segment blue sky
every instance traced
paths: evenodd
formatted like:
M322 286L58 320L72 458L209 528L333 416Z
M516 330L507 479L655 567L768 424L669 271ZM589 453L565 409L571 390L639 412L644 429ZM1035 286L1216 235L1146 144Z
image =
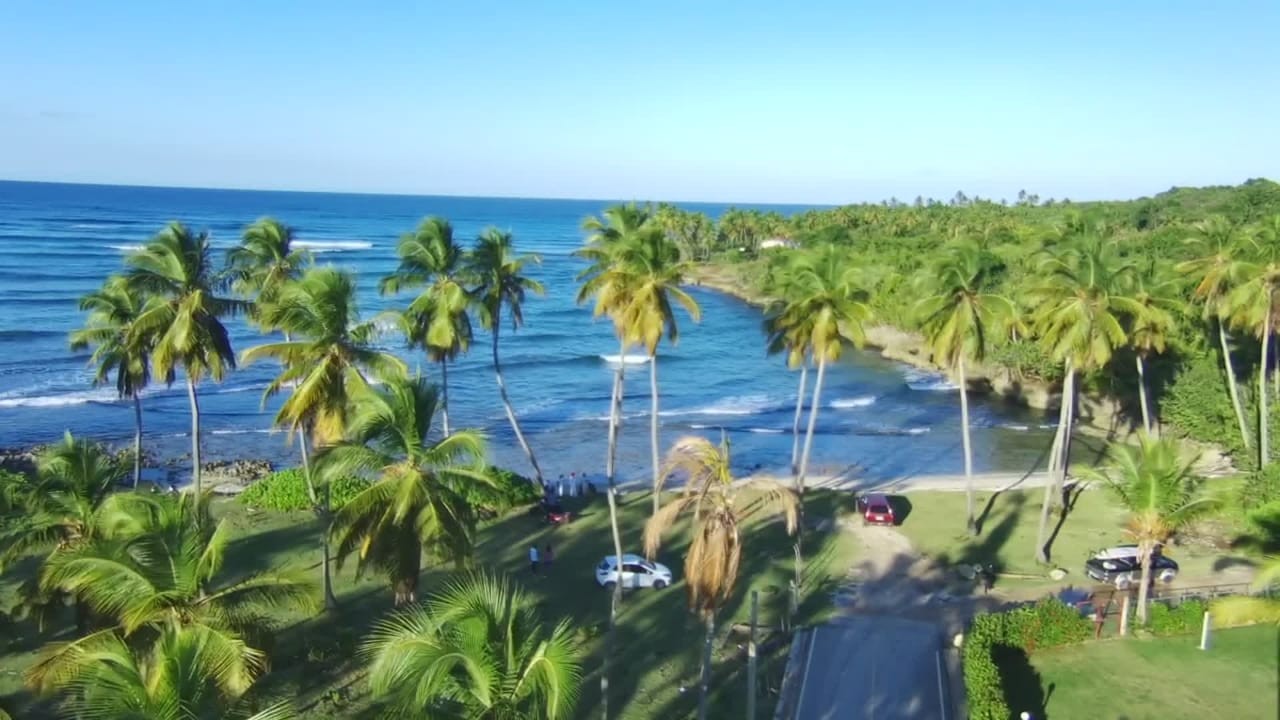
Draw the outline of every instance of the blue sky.
M1254 176L1280 177L1280 3L1184 0L1105 2L643 2L369 2L235 2L86 2L5 0L0 34L0 177L12 179L368 192L823 203L968 193L1012 198L1020 188L1058 198L1132 197L1183 185L1235 183Z

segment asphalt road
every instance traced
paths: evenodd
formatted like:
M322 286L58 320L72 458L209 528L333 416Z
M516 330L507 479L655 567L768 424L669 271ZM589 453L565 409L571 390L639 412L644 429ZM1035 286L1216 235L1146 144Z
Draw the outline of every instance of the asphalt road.
M797 680L798 697L790 718L794 720L886 720L909 719L952 720L947 680L941 656L939 630L933 624L880 616L847 616L813 629Z

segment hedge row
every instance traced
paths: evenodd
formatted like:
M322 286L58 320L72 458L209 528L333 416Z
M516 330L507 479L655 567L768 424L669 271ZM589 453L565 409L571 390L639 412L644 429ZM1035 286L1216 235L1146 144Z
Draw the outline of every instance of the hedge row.
M963 645L963 665L970 720L1008 720L1011 716L1002 688L1000 671L994 659L994 651L1001 646L1019 648L1029 653L1038 648L1051 647L1081 642L1092 634L1091 622L1076 609L1055 598L1047 598L1035 604L1002 613L977 615Z

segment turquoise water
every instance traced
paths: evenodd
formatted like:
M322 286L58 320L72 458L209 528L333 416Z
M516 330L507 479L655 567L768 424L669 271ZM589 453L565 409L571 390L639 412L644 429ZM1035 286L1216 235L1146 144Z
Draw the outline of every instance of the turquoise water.
M449 217L460 237L470 238L488 224L513 231L521 251L540 253L544 262L531 273L548 287L546 297L529 299L524 329L503 335L502 356L512 399L546 474L602 471L612 366L603 357L619 352L609 326L573 303L581 264L569 254L582 243L581 220L600 211L606 202L171 189L0 182L0 446L21 446L53 440L65 430L121 443L132 436L132 406L117 401L111 388L92 388L86 353L69 352L66 335L83 321L76 300L121 267L122 257L173 218L209 232L218 249L234 245L247 222L268 214L293 225L321 262L349 269L359 277L361 313L370 315L408 300L376 294L377 279L393 268L395 240L427 214ZM739 469L786 467L797 378L779 358L765 357L759 311L731 298L695 287L690 289L704 311L701 325L682 319L680 344L659 350L663 441L688 433L729 435ZM960 471L958 395L941 380L863 352L854 352L828 373L813 454L819 472L859 465L872 478ZM267 364L234 371L223 383L202 385L205 453L211 460L250 456L293 463L294 453L283 433L270 431L276 400L261 408L261 392L275 371ZM488 336L481 334L471 352L449 372L454 425L483 428L495 461L528 470L503 415L488 359ZM1049 440L1041 418L977 399L972 412L977 470L1015 470L1032 465ZM152 387L143 395L148 446L162 455L177 456L189 450L187 398L180 385ZM647 366L631 365L627 376L620 458L622 477L644 477L649 459ZM262 340L243 320L229 320L238 352ZM402 351L411 365L435 373L421 356ZM715 216L724 206L689 204ZM767 207L788 214L801 207Z

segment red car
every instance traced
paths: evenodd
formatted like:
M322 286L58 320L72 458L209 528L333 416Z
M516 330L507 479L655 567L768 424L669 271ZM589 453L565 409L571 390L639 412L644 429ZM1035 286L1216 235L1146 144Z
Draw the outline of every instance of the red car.
M544 505L545 518L548 523L555 525L565 524L571 522L571 514L561 505L557 503L553 503Z
M864 525L878 524L879 525L896 525L893 508L885 494L872 493L857 497L857 510L862 516Z

